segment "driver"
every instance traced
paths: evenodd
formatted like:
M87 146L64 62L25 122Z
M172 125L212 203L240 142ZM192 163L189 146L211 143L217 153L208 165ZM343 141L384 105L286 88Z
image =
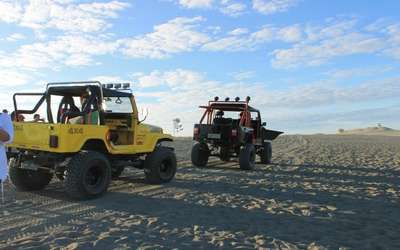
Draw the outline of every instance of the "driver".
M84 112L88 103L87 104L90 94L90 93L89 89L86 89L85 92L82 93L80 97L81 108L81 112ZM84 124L85 119L85 115L81 116L80 116L73 118L72 118L68 121L72 124Z
M83 115L83 119L82 124L88 124L95 125L99 124L100 113L99 112L99 108L101 105L101 103L99 99L95 97L90 103L90 101L92 94L90 90L91 89L87 89L85 93L81 96L82 110L82 112L89 111Z
M220 110L218 110L216 114L216 118L223 118L224 114L224 111Z

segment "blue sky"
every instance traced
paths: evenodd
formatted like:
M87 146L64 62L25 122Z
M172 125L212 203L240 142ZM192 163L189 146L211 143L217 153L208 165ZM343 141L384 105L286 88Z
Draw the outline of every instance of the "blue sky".
M369 1L265 0L168 0L128 1L20 0L14 1L0 0L0 64L0 106L11 109L13 91L41 91L46 82L60 81L97 80L104 82L127 81L133 83L133 91L141 108L149 110L148 122L171 129L173 117L180 117L185 129L181 135L191 135L192 125L202 116L197 107L216 95L223 96L252 96L252 104L260 109L269 127L291 133L334 133L337 129L372 126L379 123L400 129L400 69L400 19L398 13L400 6L398 1Z

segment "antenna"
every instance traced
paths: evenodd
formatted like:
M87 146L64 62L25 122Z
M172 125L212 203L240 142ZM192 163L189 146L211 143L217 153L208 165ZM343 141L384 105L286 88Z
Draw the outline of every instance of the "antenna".
M146 114L143 119L138 122L139 124L143 122L147 119L149 112L147 107L146 110ZM143 117L144 111L143 113L143 108L141 108L141 114Z

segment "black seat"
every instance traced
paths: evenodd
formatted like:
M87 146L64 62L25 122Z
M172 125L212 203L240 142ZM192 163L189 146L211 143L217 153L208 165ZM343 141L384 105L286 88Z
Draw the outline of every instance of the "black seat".
M68 120L67 119L73 118L70 114L68 117L67 113L75 112L78 113L80 112L79 108L75 105L73 98L70 96L64 96L61 101L59 107L57 115L57 123L64 123Z

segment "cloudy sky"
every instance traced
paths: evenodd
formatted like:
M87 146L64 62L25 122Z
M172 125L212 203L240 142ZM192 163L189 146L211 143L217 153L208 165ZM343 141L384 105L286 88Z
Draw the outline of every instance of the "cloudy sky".
M12 92L28 91L33 92L42 91L46 82L87 80L94 79L104 82L128 81L133 83L133 91L142 110L149 110L148 121L171 130L173 117L181 118L185 129L182 135L191 135L193 123L199 120L201 114L197 107L217 95L222 97L251 96L253 105L260 109L269 127L291 133L303 133L334 132L339 128L350 128L370 126L380 123L400 129L400 18L398 13L400 2L396 0L367 1L361 0L337 0L333 1L311 0L147 0L85 1L63 0L0 0L0 107L12 109Z

